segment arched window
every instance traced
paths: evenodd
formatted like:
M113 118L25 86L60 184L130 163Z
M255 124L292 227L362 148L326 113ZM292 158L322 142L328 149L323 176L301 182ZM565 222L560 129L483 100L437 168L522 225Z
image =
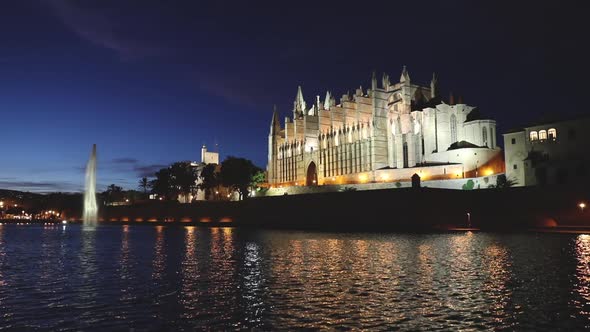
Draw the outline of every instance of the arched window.
M482 136L483 144L484 146L488 146L488 140L487 129L488 128L484 127L482 129Z
M554 141L554 139L555 141L557 136L556 132L556 129L554 128L552 128L548 130L548 135L549 139Z
M538 133L535 131L531 131L530 134L530 141L534 141L538 140Z
M547 131L545 130L540 130L539 133L539 140L546 140L547 138Z
M457 142L457 124L456 117L453 113L450 118L450 122L451 138L451 143L453 143Z

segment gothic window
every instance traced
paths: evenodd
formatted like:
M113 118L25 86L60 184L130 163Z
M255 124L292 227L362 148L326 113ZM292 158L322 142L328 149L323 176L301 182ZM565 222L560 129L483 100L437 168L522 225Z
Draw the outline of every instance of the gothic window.
M450 118L450 123L451 139L451 143L453 143L457 142L457 122L456 117L453 113Z
M530 134L530 141L534 141L538 140L538 133L535 131L531 131Z
M555 141L557 136L556 133L556 129L554 128L552 128L548 130L548 135L549 139L554 141L554 139Z
M547 138L547 131L545 130L540 130L538 134L539 136L539 140L546 140Z
M482 130L482 134L483 144L484 146L488 146L488 139L487 132L487 128L483 127Z

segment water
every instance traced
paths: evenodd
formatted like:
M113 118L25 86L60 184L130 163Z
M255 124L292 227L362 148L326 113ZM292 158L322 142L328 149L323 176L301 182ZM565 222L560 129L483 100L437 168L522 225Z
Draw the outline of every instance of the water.
M135 331L252 328L258 329L331 328L337 327L374 330L528 329L532 330L581 329L590 326L590 236L571 234L501 234L479 233L428 234L343 234L168 226L99 226L91 230L78 226L32 226L2 225L0 231L0 328L67 330L126 330L133 327Z
M98 211L96 199L96 144L93 144L92 151L88 162L86 167L85 180L84 206L83 209L83 220L85 225L90 226L95 226L97 222L98 218Z

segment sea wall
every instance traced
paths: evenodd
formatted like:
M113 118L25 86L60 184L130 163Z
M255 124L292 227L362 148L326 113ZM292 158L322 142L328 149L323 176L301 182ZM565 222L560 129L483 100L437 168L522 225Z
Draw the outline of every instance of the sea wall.
M155 223L161 222L217 225L221 224L245 227L270 227L275 228L376 231L389 230L426 230L441 227L465 227L470 225L484 229L521 229L529 227L547 225L590 225L590 216L588 209L581 211L577 205L580 201L588 201L589 195L585 189L559 188L524 188L477 190L454 190L427 188L411 188L353 191L291 195L254 198L239 202L202 202L191 204L157 202L140 205L109 207L102 210L104 223L117 222Z

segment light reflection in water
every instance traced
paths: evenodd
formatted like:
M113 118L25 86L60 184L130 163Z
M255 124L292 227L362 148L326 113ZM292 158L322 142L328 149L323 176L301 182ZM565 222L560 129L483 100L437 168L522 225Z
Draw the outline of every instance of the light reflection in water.
M265 308L262 294L264 290L263 287L265 283L262 266L262 259L260 255L260 250L259 245L254 242L248 242L245 246L243 273L243 284L244 290L242 294L243 303L245 304L245 326L257 327L259 323L261 323Z
M33 330L128 330L225 330L248 329L275 330L309 329L426 330L527 330L583 329L589 324L587 305L590 300L590 236L534 234L346 234L250 230L232 228L120 226L97 227L95 231L81 231L77 225L69 225L64 237L60 227L43 229L13 226L0 229L0 328L10 326ZM63 286L51 283L56 280L65 280Z
M183 319L191 319L196 317L194 312L198 309L199 297L199 287L194 287L199 284L199 277L198 262L196 254L196 243L195 226L185 226L185 251L181 266L182 271L181 292L180 301L184 308L183 313Z
M580 299L575 299L571 302L578 308L580 314L586 317L590 317L590 235L586 234L580 234L575 241L575 253L577 260L576 275L577 283L574 284L574 291L579 295Z
M164 246L164 235L163 226L160 225L155 227L156 231L156 238L154 246L154 250L152 274L152 279L159 280L163 278L163 273L165 269L166 265L166 254Z
M482 289L489 297L491 301L488 307L491 314L498 323L505 323L504 327L510 327L513 323L508 311L511 304L513 295L511 290L508 286L511 280L511 259L507 248L497 243L492 243L486 247L483 258L485 270L487 276Z
M6 279L3 273L6 257L6 252L4 238L4 229L3 225L0 225L0 288L8 286L7 285ZM0 298L0 307L1 307L3 303L3 299L1 296Z
M99 290L96 286L95 279L98 273L95 248L96 236L96 228L81 228L81 234L82 238L81 249L78 254L78 258L81 271L81 280L78 280L79 284L74 284L73 287L77 288L77 292L83 302L93 303L98 295Z

